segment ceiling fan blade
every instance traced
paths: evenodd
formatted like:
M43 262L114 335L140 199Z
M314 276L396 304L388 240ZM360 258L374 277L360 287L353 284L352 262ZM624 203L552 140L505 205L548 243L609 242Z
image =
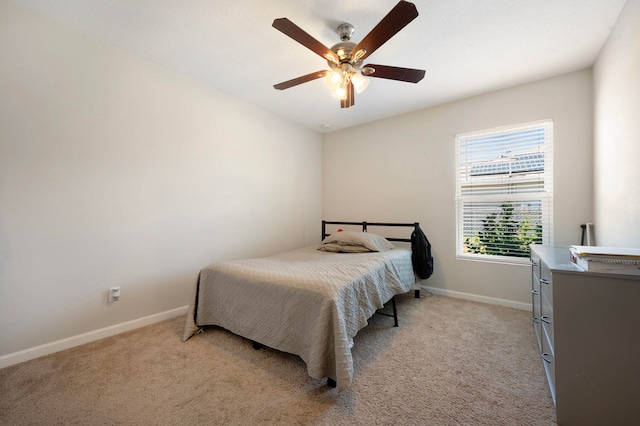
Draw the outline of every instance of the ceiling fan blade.
M425 75L425 70L406 68L373 64L368 64L362 67L362 73L367 77L372 77L388 79L414 83L421 81ZM368 68L374 69L372 73Z
M348 86L346 99L340 100L340 104L341 108L348 108L354 105L355 101L355 95L353 83L350 81Z
M335 52L332 51L288 19L285 18L274 19L272 26L283 33L327 60L330 60L334 62L339 62L339 59Z
M325 70L315 72L302 76L274 85L274 89L282 90L304 83L320 78L324 77L330 71L326 70Z
M418 12L414 4L406 1L400 1L355 47L352 51L357 52L362 49L366 50L363 57L362 55L362 59L366 58L414 19L418 16Z

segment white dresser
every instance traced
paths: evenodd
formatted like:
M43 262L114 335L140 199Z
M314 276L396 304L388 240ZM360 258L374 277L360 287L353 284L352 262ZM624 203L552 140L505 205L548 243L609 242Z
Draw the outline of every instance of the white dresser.
M568 247L531 245L533 321L534 329L555 406L558 425L640 425L640 276L585 272L570 262Z

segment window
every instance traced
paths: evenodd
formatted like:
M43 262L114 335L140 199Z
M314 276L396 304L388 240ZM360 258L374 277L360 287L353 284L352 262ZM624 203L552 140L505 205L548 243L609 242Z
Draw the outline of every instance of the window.
M457 209L456 256L462 259L494 261L509 263L528 263L530 243L552 244L553 226L553 163L552 159L553 125L551 119L537 122L456 135L456 199Z

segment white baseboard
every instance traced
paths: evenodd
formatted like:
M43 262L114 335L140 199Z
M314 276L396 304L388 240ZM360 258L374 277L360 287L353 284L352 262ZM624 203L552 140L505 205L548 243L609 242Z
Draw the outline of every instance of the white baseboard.
M114 325L67 338L6 355L0 356L0 369L16 364L77 346L138 328L188 313L188 305L175 309ZM526 303L454 291L431 287L423 286L421 288L434 294L484 303L504 306L527 311L532 311L531 303Z
M532 304L503 299L496 298L449 290L431 287L422 286L422 288L434 294L473 301L483 303L504 306L521 310L532 311Z
M78 335L34 347L6 355L0 356L0 368L6 367L77 346L107 337L165 320L187 313L188 306L184 306L179 308L140 318Z

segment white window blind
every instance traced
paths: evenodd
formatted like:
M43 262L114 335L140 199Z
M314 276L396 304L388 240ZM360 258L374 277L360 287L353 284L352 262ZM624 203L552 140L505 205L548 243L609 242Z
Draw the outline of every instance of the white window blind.
M456 245L458 258L516 263L527 263L529 255L529 244L534 243L552 244L553 226L553 124L550 119L536 122L456 135L456 152L457 170L456 189L457 219Z

